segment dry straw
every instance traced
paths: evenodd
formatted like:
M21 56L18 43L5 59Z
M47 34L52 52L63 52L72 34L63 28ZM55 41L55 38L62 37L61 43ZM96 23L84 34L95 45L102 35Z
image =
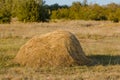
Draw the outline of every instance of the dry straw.
M26 44L21 47L18 53L15 58L15 61L20 64L25 66L34 67L48 67L53 66L51 67L56 66L54 67L59 66L69 66L75 63L79 64L80 65L89 65L92 61L86 57L83 51L79 42L75 36L75 35L67 31L61 30L57 30L59 31L53 31L55 32L48 33L44 35L38 36L36 36L29 40Z

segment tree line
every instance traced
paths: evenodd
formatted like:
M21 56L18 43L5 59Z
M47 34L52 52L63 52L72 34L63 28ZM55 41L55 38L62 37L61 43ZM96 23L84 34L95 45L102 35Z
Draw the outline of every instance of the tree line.
M58 4L49 5L45 4L45 1L41 0L0 0L0 23L10 23L12 18L17 17L18 20L24 22L41 22L48 21L54 19L58 19L81 20L98 20L96 21L103 20L110 20L114 22L119 22L120 18L120 4L112 3L105 5L101 5L103 6L96 4L87 4L87 0L85 0L82 2L73 2L71 6L63 5L62 6Z
M87 4L83 5L82 3L78 2L73 2L73 3L69 8L65 8L54 10L52 12L51 19L63 19L78 20L98 20L96 21L103 20L110 20L114 22L118 22L120 19L120 5L118 4L112 3L107 5L103 5L101 6L97 4L89 4L89 5Z

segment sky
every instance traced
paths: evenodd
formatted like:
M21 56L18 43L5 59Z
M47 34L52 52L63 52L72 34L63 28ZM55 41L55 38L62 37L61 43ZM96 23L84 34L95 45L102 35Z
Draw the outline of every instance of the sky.
M72 2L76 1L83 2L83 0L44 0L46 3L47 4L49 5L57 3L60 5L71 5L72 3ZM86 1L90 4L91 3L95 4L93 3L99 3L97 4L103 5L108 4L113 2L119 4L120 4L120 0L88 0Z

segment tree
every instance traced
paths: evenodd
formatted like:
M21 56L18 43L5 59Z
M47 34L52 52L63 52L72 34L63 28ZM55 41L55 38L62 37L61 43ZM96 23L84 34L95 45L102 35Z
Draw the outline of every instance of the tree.
M105 8L97 4L96 4L89 6L90 11L88 12L90 12L89 17L90 20L107 20L107 16L105 14Z
M83 4L81 5L85 6L89 5L87 4L87 0L83 0Z
M9 3L13 0L0 0L0 23L10 23L11 19L11 5Z
M20 21L27 22L33 22L46 21L47 18L48 20L49 15L48 11L44 6L44 2L41 0L26 0L22 1L18 0L19 2L18 6L19 4L17 11L17 15L16 15Z
M119 22L120 18L120 5L119 5L115 3L111 3L106 6L108 14L107 12L107 15L108 19L114 22Z

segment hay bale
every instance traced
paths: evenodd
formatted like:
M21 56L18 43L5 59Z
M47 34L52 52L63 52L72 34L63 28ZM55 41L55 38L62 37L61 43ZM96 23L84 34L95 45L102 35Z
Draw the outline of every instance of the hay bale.
M55 31L44 35L34 37L30 40L24 45L21 47L18 53L15 58L15 60L16 62L21 64L22 65L33 67L37 67L52 66L69 66L75 63L79 64L80 65L86 65L91 63L91 60L86 57L81 47L79 42L75 36L71 33L67 31L61 30L57 30L59 31Z

